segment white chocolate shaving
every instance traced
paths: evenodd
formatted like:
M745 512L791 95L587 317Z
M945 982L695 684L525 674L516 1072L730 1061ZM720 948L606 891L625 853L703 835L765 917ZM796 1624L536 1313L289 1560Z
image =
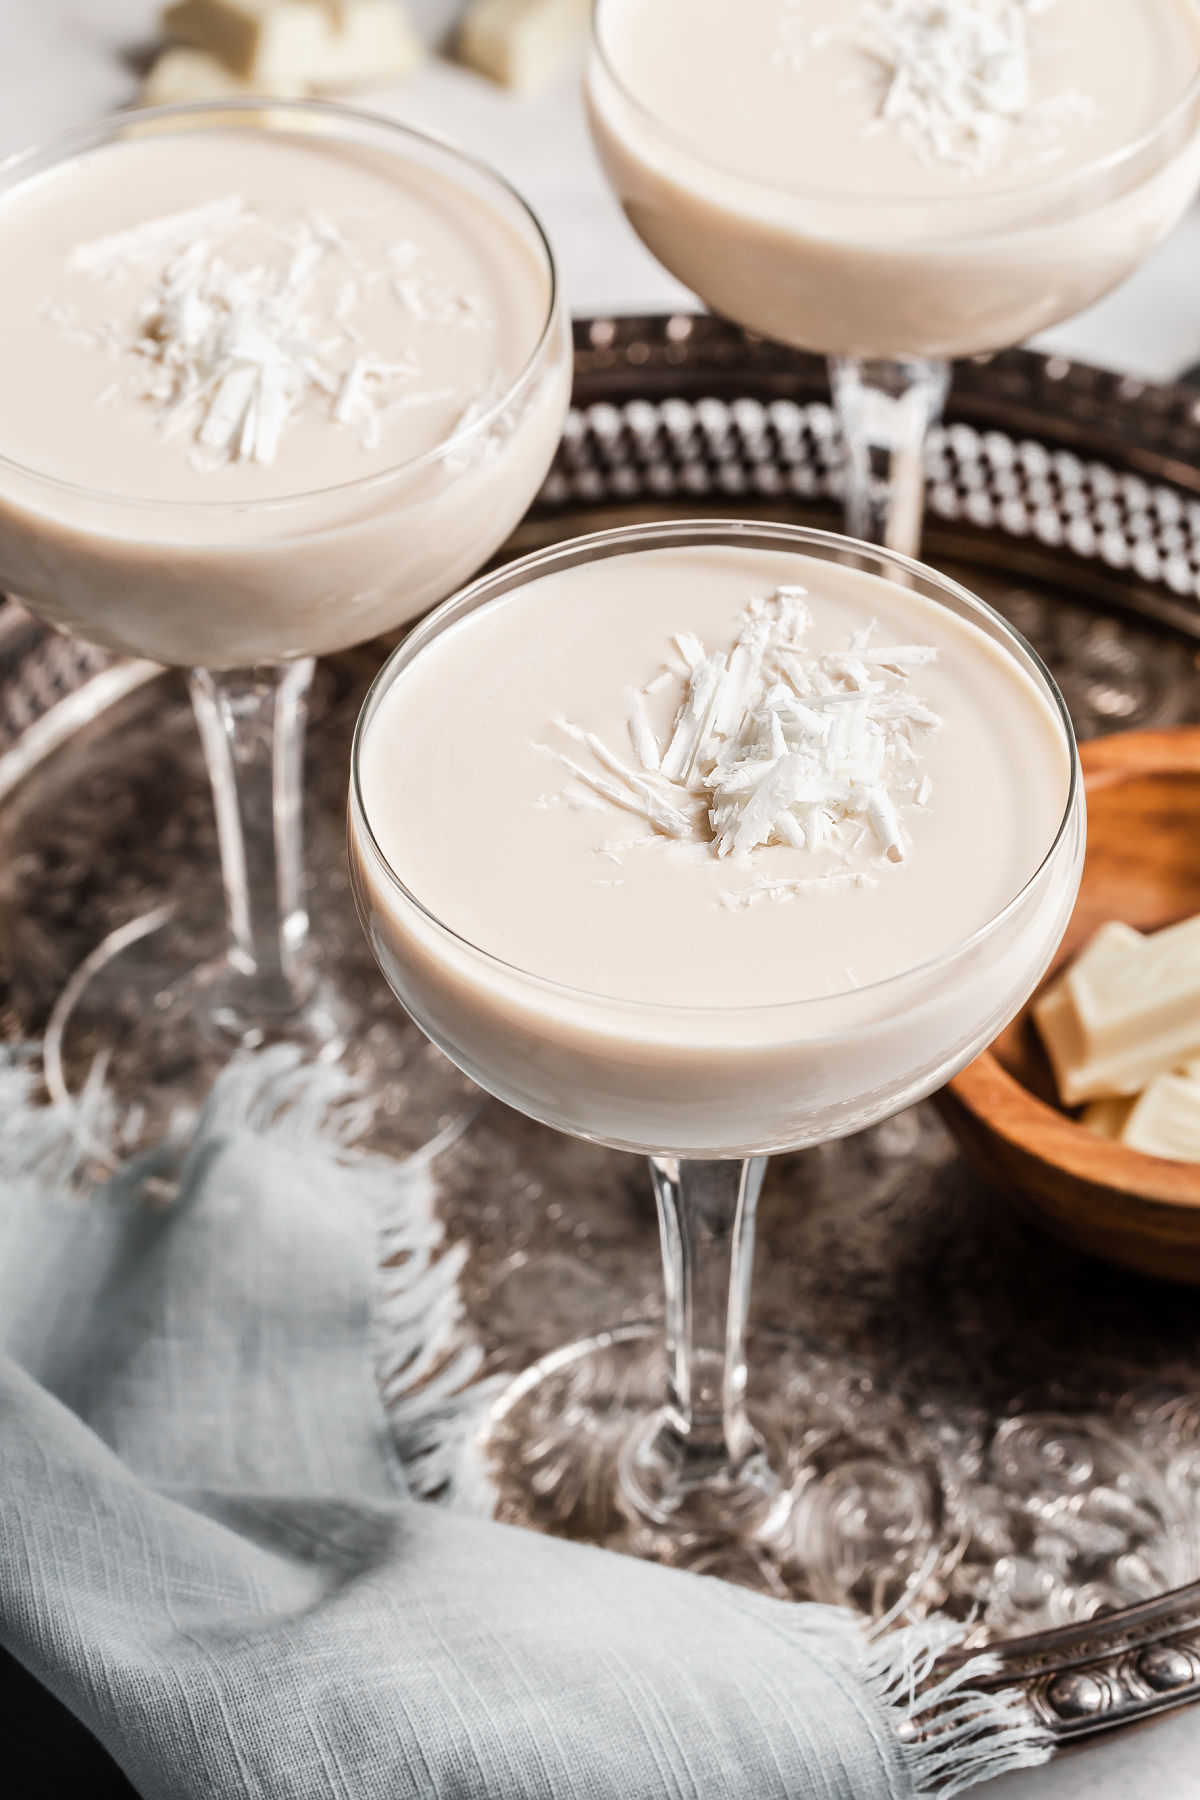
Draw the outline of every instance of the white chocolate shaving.
M846 650L817 652L804 644L813 620L802 591L791 587L750 603L731 651L710 653L690 632L673 639L689 670L666 749L661 751L645 707L646 687L629 692L628 732L641 772L613 753L599 736L563 718L555 721L558 730L591 755L606 775L589 774L573 759L539 745L593 791L640 816L683 848L741 861L770 845L847 857L870 844L884 862L902 862L908 845L900 809L928 806L933 783L910 773L918 755L913 736L935 732L941 722L925 702L906 688L908 671L932 664L938 652L926 645L870 649L871 631L859 631ZM763 898L788 898L820 886L872 880L865 873L838 869L794 880L766 879L723 897L724 904L741 909Z
M1013 126L1032 123L1048 129L1086 114L1092 106L1085 96L1071 91L1037 105L1034 98L1029 49L1029 19L1055 0L867 0L860 13L859 44L883 63L889 80L879 122L899 129L925 158L978 172L996 161Z
M659 799L645 783L623 787L584 769L572 759L547 746L539 745L538 749L556 760L577 780L605 799L639 816L669 837L684 839L692 837L692 822L682 813L668 803Z
M177 214L146 221L140 225L79 246L70 254L69 267L84 272L115 271L163 253L184 248L223 234L240 221L246 210L239 196L230 196Z
M511 390L511 381L504 370L497 368L488 384L465 407L456 424L450 438L451 450L446 459L447 467L459 471L485 461L499 452L519 421L522 404L517 400L506 406L499 405ZM485 431L477 431L476 427L491 413L496 413Z
M412 405L467 401L456 430L462 431L494 403L488 394L469 400L461 390L403 392L421 373L416 352L388 361L366 348L350 316L380 270L362 275L360 259L336 224L313 212L285 231L262 220L237 195L82 244L69 257L69 268L101 282L123 281L149 261L159 267L130 324L103 323L88 338L111 356L134 358L146 374L142 396L155 404L164 438L187 432L215 462L275 462L284 431L306 402L317 400L332 423L355 430L366 449L379 443L388 417ZM420 249L408 243L392 246L389 261L412 272L407 282L421 297L421 321L475 330L488 321L476 301L440 286L422 265ZM64 334L81 335L71 309L56 308L45 314ZM338 274L331 301L322 301L315 285L330 264ZM334 329L321 336L313 314ZM273 262L259 260L264 246L276 253ZM398 311L412 313L399 295Z
M825 876L787 880L760 880L741 890L724 891L720 896L721 904L728 909L737 911L748 910L766 900L780 901L795 898L810 892L854 888L874 887L878 885L874 878L864 874L844 871Z
M634 750L643 769L656 774L661 768L661 753L650 723L642 693L632 689L630 696L629 731Z
M726 658L719 653L715 653L693 668L686 698L678 716L672 737L661 763L661 771L666 778L690 787L699 755L711 735L726 673Z

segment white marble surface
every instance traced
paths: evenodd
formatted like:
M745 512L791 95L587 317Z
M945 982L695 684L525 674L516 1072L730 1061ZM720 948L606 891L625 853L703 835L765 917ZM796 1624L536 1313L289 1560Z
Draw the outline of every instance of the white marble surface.
M601 180L589 147L573 79L566 78L546 95L520 103L446 63L433 63L402 90L370 97L370 104L455 138L496 164L535 206L555 243L569 300L576 312L634 311L690 302L634 240ZM150 0L0 0L0 155L127 101L135 86L127 57L151 40L157 8ZM1043 340L1046 347L1152 379L1167 379L1200 358L1200 208L1120 292ZM1200 1800L1200 1713L1199 1709L1062 1760L1050 1768L1005 1777L986 1790L998 1800ZM413 10L431 23L446 20L455 0L413 0Z

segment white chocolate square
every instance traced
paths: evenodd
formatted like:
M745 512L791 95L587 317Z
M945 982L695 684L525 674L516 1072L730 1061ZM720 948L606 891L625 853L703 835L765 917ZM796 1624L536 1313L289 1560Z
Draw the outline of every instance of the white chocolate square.
M300 83L283 81L267 86L262 82L254 83L235 75L221 62L209 53L184 45L175 45L164 51L157 59L144 79L140 93L140 101L147 106L183 103L256 94L268 94L278 97L298 96L306 91Z
M1181 1048L1200 1047L1200 920L1198 916L1144 938L1126 948L1110 940L1103 955L1081 958L1068 973L1067 980L1090 1059L1111 1057L1135 1044L1184 1037Z
M529 92L545 85L555 74L576 41L581 42L586 32L591 0L471 0L459 29L457 47L460 60L498 83L516 91Z
M1082 1123L1097 1136L1115 1141L1120 1138L1127 1122L1137 1102L1131 1098L1109 1098L1094 1101L1086 1107L1082 1116Z
M166 34L211 55L256 91L279 91L278 83L289 83L302 90L385 84L410 74L425 54L400 0L179 0L162 14Z
M1068 972L1059 978L1034 1005L1034 1017L1054 1071L1062 1104L1073 1107L1087 1100L1113 1094L1136 1093L1141 1081L1128 1088L1109 1085L1110 1075L1106 1067L1097 1063L1078 1017L1070 977L1079 971L1102 970L1118 959L1129 957L1144 941L1140 933L1119 922L1108 922L1097 931Z
M1168 1072L1155 1078L1135 1105L1121 1133L1121 1141L1129 1147L1144 1153L1177 1161L1200 1162L1200 1082Z

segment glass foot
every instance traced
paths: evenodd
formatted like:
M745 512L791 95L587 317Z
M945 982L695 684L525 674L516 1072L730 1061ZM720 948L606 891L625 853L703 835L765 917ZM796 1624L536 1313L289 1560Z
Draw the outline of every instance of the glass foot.
M264 995L261 1007L225 952L197 940L186 922L186 910L167 904L110 933L72 974L53 1009L44 1038L45 1081L52 1098L72 1107L83 1147L101 1164L112 1169L134 1156L188 1136L220 1072L235 1056L279 1044L296 1046L305 1062L342 1065L366 1100L356 1138L400 1158L441 1153L469 1123L483 1100L478 1089L438 1053L378 981L356 983L352 966L339 982L336 963L315 963L304 999L283 1012Z
M713 1527L697 1517L661 1524L641 1515L630 1467L661 1413L667 1369L661 1327L637 1323L554 1352L518 1377L492 1406L472 1451L473 1469L485 1489L477 1498L500 1520L724 1578L776 1597L849 1605L876 1619L900 1604L916 1616L936 1602L954 1552L944 1546L942 1489L934 1447L901 1400L855 1360L796 1336L767 1330L752 1334L749 1347L749 1412L776 1480L770 1503Z

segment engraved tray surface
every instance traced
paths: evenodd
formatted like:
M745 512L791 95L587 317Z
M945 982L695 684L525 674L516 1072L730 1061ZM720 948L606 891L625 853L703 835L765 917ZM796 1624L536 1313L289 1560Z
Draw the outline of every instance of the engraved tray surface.
M759 1324L799 1322L817 1338L883 1372L916 1412L936 1450L937 1484L907 1462L899 1429L853 1469L822 1465L808 1503L839 1519L840 1556L810 1573L813 1596L881 1612L920 1569L919 1605L971 1621L972 1642L991 1642L1057 1739L1066 1743L1200 1697L1200 1357L1196 1295L1108 1270L1039 1235L989 1191L925 1104L856 1138L773 1163L763 1201L754 1307ZM931 448L927 557L985 594L1037 644L1061 680L1082 735L1200 719L1200 393L1154 387L1017 351L958 368L947 423ZM188 918L219 917L211 812L182 683L52 635L12 605L0 609L0 1021L11 1040L37 1033L67 972L103 934L167 892L185 899ZM506 554L611 524L690 512L834 522L839 460L823 365L708 319L681 317L579 323L576 403L554 474ZM449 1234L468 1245L463 1301L492 1373L515 1371L563 1342L660 1311L656 1229L646 1172L637 1159L573 1143L493 1105L444 1164L442 1203ZM382 652L374 645L331 660L320 672L309 772L313 926L350 905L342 844L346 752L358 704ZM881 1506L897 1519L891 1569L854 1558L854 1520ZM570 1533L587 1468L587 1441L574 1449L574 1479L550 1484L543 1523ZM364 945L355 979L376 980Z

